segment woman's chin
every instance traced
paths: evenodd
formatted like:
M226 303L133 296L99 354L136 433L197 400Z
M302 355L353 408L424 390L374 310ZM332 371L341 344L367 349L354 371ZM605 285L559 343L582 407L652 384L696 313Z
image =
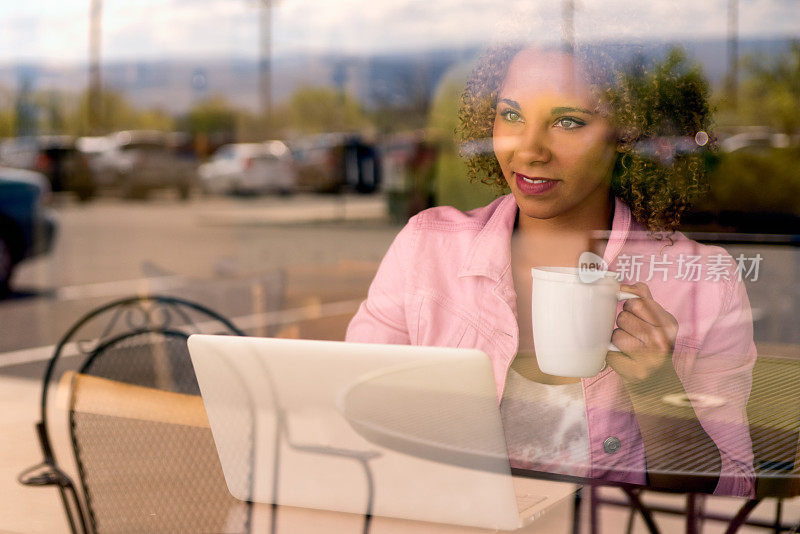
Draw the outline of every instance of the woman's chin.
M519 196L515 195L518 207L520 211L520 215L534 219L550 219L559 215L561 211L554 202L538 198L532 199L523 195Z

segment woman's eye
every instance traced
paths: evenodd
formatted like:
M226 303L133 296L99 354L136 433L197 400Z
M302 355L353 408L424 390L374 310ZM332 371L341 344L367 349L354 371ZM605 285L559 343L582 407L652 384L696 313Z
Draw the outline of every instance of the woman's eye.
M575 118L571 117L563 117L556 120L555 126L566 129L573 129L578 128L585 125L585 122Z
M513 110L506 110L501 112L501 116L506 120L510 122L519 122L521 119L521 115L517 112Z

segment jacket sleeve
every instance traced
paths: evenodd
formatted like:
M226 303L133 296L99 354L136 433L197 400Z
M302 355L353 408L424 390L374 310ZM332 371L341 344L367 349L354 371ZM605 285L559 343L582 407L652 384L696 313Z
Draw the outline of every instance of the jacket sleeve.
M753 465L753 454L746 409L752 383L752 370L757 356L753 336L752 314L746 290L742 282L733 278L729 281L720 311L710 327L696 356L685 385L687 393L701 394L698 402L693 401L695 411L705 430L717 445L721 456L721 475L715 494L742 496L753 496L755 477Z
M398 344L411 344L406 317L405 298L408 290L407 283L408 275L411 271L411 260L417 232L415 216L398 234L384 257L370 286L367 298L360 306L348 327L345 340L351 342Z

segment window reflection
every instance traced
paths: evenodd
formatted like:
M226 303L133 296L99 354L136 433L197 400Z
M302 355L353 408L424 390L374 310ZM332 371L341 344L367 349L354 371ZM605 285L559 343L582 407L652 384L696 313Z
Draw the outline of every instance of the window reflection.
M647 443L648 410L690 413L698 439L709 436L719 455L702 460L731 479L719 486L732 495L760 495L794 470L798 421L794 370L799 354L797 274L800 221L800 31L798 6L782 1L665 4L661 2L449 2L276 0L149 0L132 4L111 0L75 0L34 8L23 4L0 7L0 346L0 380L21 381L27 406L33 406L45 358L75 318L114 298L163 292L197 301L228 317L248 335L457 346L508 355L508 366L495 368L516 466L627 481L625 470L646 463L653 474L663 454L681 459L678 448L662 447L666 434ZM560 395L528 389L535 349L530 266L580 266L578 252L596 253L599 267L625 284L644 282L658 306L676 320L669 340L681 389L635 391L620 382L592 402L574 379ZM454 222L429 217L481 208L510 193L515 200L501 248L484 248L483 276L496 282L507 267L506 294L485 287L465 305L466 292L446 285L467 274L425 261L433 257L476 259L459 250L455 236L409 254L399 276L381 284L382 264L391 260L420 220L429 236ZM549 160L568 161L562 172L587 178L587 186L571 193L576 205L590 197L605 219L590 236L550 233L540 241L523 238L524 214L546 221L554 215L529 198L560 176L532 172ZM570 63L558 77L571 80L577 100L541 106L525 87L524 75L505 88L510 65L521 49L551 54L522 66L526 76ZM575 416L546 427L566 437L543 458L526 428L535 426L544 411ZM392 335L382 340L374 323L361 322L371 286L378 295L370 312L391 324ZM618 429L592 434L592 416L618 423ZM624 209L637 224L618 243ZM522 162L513 142L523 138L531 144ZM550 126L547 139L526 129L532 123ZM6 527L26 532L26 518L17 516ZM610 190L598 195L593 187L608 178ZM12 445L22 450L34 446L22 437ZM601 373L625 374L611 362ZM583 397L586 418L572 401ZM419 279L413 292L401 284ZM650 481L640 468L638 482Z

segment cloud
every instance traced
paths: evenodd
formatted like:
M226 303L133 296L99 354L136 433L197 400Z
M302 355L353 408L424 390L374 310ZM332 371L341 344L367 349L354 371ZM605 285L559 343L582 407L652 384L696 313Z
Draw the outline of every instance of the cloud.
M713 37L723 37L727 36L728 14L728 0L651 0L647 2L637 2L629 0L579 0L576 15L576 34L585 40L614 38L619 39L654 40ZM739 0L739 34L743 37L800 35L800 3L795 0Z
M562 1L555 0L273 0L273 49L277 55L303 51L367 54L438 47L480 46L488 43L516 39L553 42L562 36ZM260 0L103 0L103 57L107 59L136 58L258 56ZM724 37L727 30L727 0L575 0L575 29L578 40L615 39L659 40L699 37ZM89 0L38 0L34 2L4 2L0 6L0 62L30 58L86 60ZM800 35L800 3L796 0L740 0L740 36Z
M769 35L787 35L800 36L800 3L796 0L740 0L739 21L741 32L746 35L750 34Z
M313 50L337 48L341 51L360 54L429 47L457 47L482 44L496 40L508 40L516 37L547 34L552 37L560 35L560 24L555 18L557 2L544 2L537 8L528 0L513 0L502 2L479 0L440 0L436 2L425 1L389 0L369 3L364 1L340 0L323 6L319 0L305 0L282 3L277 9L276 47L289 51L308 49ZM316 24L308 18L308 13L313 13ZM294 22L302 19L303 25L299 28Z
M88 19L85 12L77 12L73 10L56 10L46 17L22 8L18 12L0 17L0 60L13 59L20 62L48 59L53 60L72 59L78 54L86 55L88 48Z
M107 1L104 16L104 46L106 58L134 58L141 57L158 58L184 56L214 57L239 55L251 48L255 56L257 28L257 8L243 1L219 0L202 0L196 3L183 0L139 0L135 2Z

